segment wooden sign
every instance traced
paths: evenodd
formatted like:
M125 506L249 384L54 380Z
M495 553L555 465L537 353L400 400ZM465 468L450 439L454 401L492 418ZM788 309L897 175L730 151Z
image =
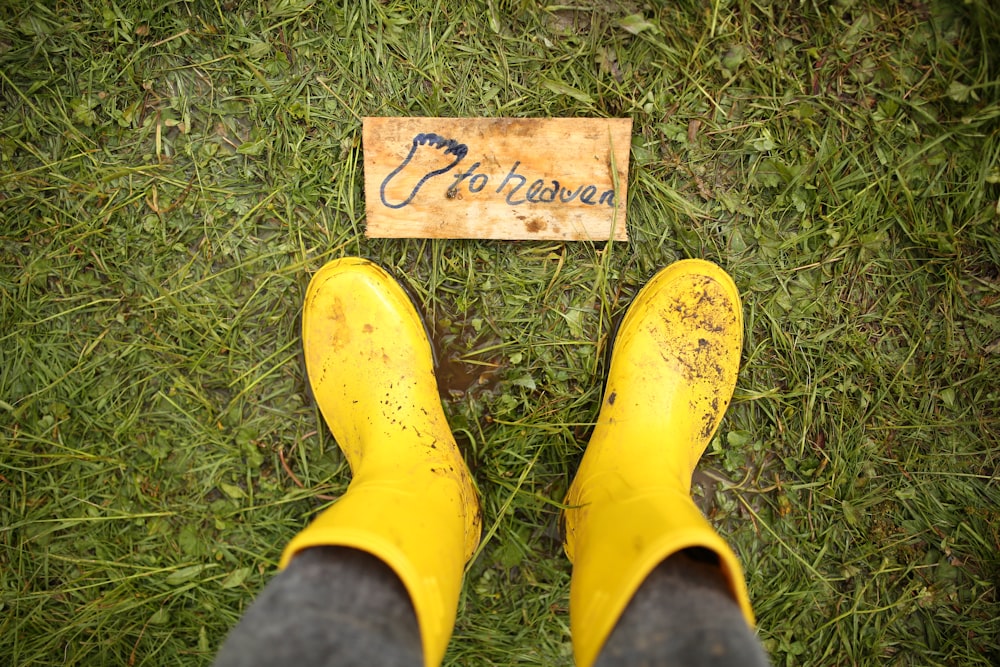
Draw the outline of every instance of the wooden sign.
M363 121L367 236L379 238L455 238L565 240L626 240L627 173L631 138L631 119L566 118L550 119L468 118L367 118Z

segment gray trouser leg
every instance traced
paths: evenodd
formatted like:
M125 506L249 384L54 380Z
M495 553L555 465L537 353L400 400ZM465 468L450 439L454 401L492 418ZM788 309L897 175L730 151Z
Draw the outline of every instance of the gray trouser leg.
M226 639L215 660L214 667L289 665L299 667L420 667L423 663L422 645L416 618L409 596L402 583L387 565L370 554L347 548L322 547L308 549L297 555L283 572L270 581Z
M270 582L230 634L216 658L215 667L289 665L308 667L357 667L373 665L388 667L419 667L422 663L422 649L416 618L406 590L388 566L369 554L349 549L326 547L306 550ZM639 667L659 665L694 667L768 667L768 659L728 592L724 579L710 556L691 550L670 557L656 568L638 590L598 656L597 667Z
M730 595L714 555L701 549L690 549L665 559L646 579L629 604L599 655L595 665L599 667L644 667L661 666L696 667L767 667L769 662L760 644L746 623L737 604Z

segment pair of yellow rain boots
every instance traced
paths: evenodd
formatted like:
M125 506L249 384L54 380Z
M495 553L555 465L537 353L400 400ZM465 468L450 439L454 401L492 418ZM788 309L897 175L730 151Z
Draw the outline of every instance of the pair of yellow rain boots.
M691 474L730 402L737 375L742 341L742 317L738 291L729 276L714 263L687 259L661 270L640 292L627 311L616 338L603 402L592 437L566 500L566 551L573 565L569 612L577 666L591 666L632 596L649 573L668 556L690 547L704 547L717 554L733 595L751 626L753 618L740 566L732 551L701 515L690 497ZM345 546L371 553L389 565L405 585L416 611L426 667L440 665L454 626L464 566L479 544L481 519L476 488L444 416L435 377L432 352L423 324L406 293L383 269L364 259L346 258L328 263L313 277L306 294L302 328L308 377L320 410L349 463L353 478L346 493L290 542L281 558L283 567L301 550L318 546Z

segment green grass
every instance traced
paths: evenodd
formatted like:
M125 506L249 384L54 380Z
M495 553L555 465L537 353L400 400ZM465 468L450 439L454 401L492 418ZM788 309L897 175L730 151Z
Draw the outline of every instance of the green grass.
M406 278L436 331L448 412L483 494L488 540L470 568L448 663L478 665L571 665L567 610L570 567L561 551L557 510L597 412L608 323L656 268L687 255L717 260L733 274L744 295L747 336L737 397L698 474L699 502L743 557L764 643L776 665L993 665L1000 661L1000 388L1000 14L992 2L839 2L578 3L588 9L548 7L532 0L443 3L418 0L50 3L15 0L0 6L0 660L14 666L208 664L226 632L270 577L283 544L348 483L348 471L306 392L296 329L309 274L333 257L371 256ZM609 245L365 240L360 119L363 115L628 116L635 120L629 188L630 243Z

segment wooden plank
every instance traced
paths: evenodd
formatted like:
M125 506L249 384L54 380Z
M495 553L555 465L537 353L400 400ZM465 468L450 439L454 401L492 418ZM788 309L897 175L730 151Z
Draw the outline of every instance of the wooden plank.
M627 175L631 137L631 119L565 118L556 119L369 117L363 121L367 236L379 238L452 238L566 240L626 240Z

